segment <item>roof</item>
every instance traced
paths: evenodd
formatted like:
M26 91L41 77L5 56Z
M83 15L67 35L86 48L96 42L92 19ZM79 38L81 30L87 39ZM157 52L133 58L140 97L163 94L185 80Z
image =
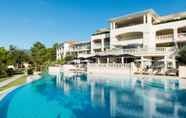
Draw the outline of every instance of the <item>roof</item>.
M67 40L69 41L64 41L64 43L74 44L79 42L78 41L74 40Z
M100 29L96 30L97 31L93 34L91 35L98 35L103 34L110 33L110 29L108 28L104 28Z
M80 42L76 43L81 45L82 44L89 44L91 42L89 41L80 41L82 42Z
M141 15L149 13L155 16L159 16L158 15L153 9L148 9L146 10L137 12L126 15L113 18L112 17L109 21L111 22L125 19L132 17L134 17L141 16Z
M155 24L159 24L164 23L176 21L186 19L186 12L180 12L178 13L172 14L164 16L160 16L159 19L159 21L155 22Z

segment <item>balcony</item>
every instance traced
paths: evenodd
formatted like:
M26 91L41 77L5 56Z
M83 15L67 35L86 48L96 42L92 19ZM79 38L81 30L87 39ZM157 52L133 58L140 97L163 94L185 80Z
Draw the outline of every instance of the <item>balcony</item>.
M99 43L97 44L93 44L92 47L94 49L101 49L102 45Z
M178 33L178 37L177 41L184 42L182 41L186 41L186 33Z
M117 41L113 42L114 45L118 46L122 46L135 45L139 45L143 44L143 32L126 32L128 33L123 33L121 34L116 36Z
M83 47L79 48L74 48L73 50L78 52L79 51L86 51L90 50L90 47Z
M166 35L162 35L156 36L156 43L167 43L175 41L174 40L174 35L172 34L168 34Z
M118 46L124 46L135 45L139 45L143 44L143 39L134 39L130 40L125 40L114 42L113 45Z
M87 58L95 55L90 54L80 53L79 55L78 53L78 58Z
M143 18L143 16L139 16L141 17L137 17L128 19L124 19L119 21L115 23L115 27L116 29L121 28L129 27L139 25L144 23Z
M157 48L153 50L151 49L146 49L142 48L136 49L137 48L133 49L115 49L109 50L102 52L98 52L94 54L98 55L118 55L127 54L137 56L156 56L163 55L167 55L175 51L175 48L173 47L168 47L170 48L164 47L159 47L161 48Z

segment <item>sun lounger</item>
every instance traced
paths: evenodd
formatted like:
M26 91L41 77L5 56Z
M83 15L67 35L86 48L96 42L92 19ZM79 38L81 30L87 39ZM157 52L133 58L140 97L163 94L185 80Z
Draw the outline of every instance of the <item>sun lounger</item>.
M136 72L133 73L138 74L142 74L143 70L142 72L142 69L138 68Z
M165 75L166 74L164 69L160 69L159 73L158 71L156 75Z
M149 74L152 74L152 69L151 68L147 70L144 70L143 74L147 74L145 75Z
M167 69L166 75L172 76L176 76L178 72L178 70L176 69L169 69L168 71Z

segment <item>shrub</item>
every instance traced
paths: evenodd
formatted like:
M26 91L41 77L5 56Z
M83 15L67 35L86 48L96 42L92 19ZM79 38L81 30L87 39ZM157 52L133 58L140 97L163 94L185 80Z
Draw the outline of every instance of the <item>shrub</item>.
M181 49L180 50L178 53L178 56L176 57L178 64L182 65L186 65L186 46L185 46Z
M31 68L27 69L27 73L28 75L32 75L33 74L33 70L34 69Z
M15 73L15 72L12 68L8 68L6 71L7 75L10 76L14 75Z

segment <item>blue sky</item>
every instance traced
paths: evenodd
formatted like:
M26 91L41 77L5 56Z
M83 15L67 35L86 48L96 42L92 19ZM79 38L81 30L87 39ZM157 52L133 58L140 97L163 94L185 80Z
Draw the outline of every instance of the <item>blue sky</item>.
M71 40L71 39L80 41L89 40L91 34L95 32L95 30L100 28L109 27L108 20L113 17L118 16L125 15L129 13L143 10L151 8L155 10L159 15L165 15L176 12L186 11L186 4L185 0L0 0L0 46L8 47L11 43L12 44L20 48L29 49L35 41L40 41L49 47L56 42L61 42L65 40Z

